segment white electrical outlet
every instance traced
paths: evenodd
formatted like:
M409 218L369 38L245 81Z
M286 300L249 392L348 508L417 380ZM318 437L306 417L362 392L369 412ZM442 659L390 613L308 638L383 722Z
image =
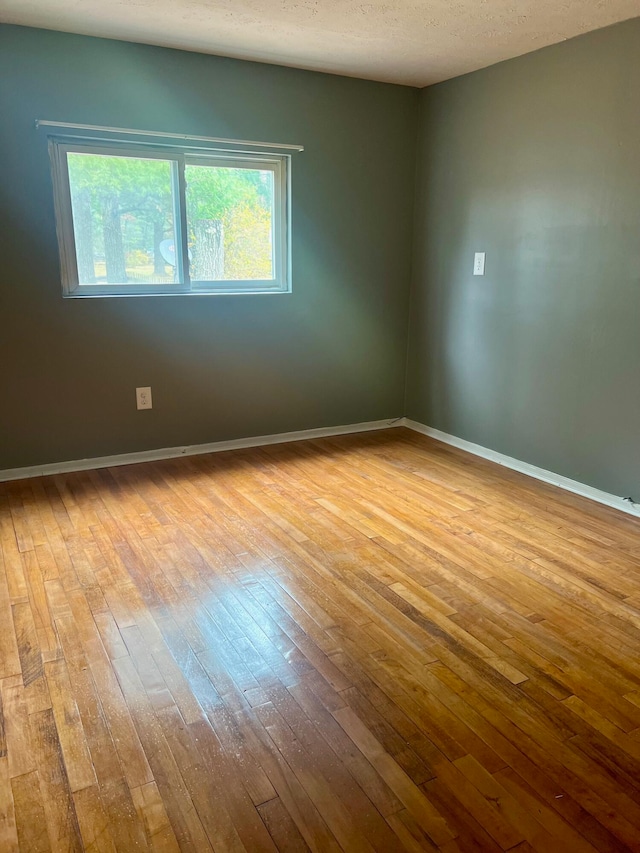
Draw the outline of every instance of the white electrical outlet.
M484 276L485 272L485 252L476 252L475 255L474 261L473 276Z
M152 398L151 387L137 387L136 391L137 410L152 409Z

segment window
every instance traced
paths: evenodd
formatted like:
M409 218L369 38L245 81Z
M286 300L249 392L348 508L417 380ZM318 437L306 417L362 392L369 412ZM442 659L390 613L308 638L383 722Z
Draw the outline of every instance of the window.
M102 296L158 294L280 292L289 290L288 155L166 148L153 145L54 139L50 143L63 287L65 296Z

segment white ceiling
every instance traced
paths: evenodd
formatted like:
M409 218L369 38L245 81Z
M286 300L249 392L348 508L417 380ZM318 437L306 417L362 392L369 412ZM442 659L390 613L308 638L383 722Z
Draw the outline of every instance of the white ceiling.
M370 0L152 0L0 0L0 21L174 47L391 82L422 86L447 79L640 14L640 0Z

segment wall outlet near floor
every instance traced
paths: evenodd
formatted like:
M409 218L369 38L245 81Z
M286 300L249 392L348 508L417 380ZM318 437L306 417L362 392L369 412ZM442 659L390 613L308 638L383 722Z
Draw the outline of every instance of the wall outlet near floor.
M473 274L475 276L484 276L485 272L485 252L475 252Z
M152 398L151 387L137 387L136 391L137 410L152 409Z

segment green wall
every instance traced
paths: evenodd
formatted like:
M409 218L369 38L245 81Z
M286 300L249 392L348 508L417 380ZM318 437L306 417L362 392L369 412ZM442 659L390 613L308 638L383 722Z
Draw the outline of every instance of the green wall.
M152 47L0 25L0 469L160 447L197 443L406 415L431 426L618 495L640 496L640 22L633 20L418 92L413 89ZM33 129L35 118L305 144L293 162L293 293L280 295L63 300L61 296L46 137ZM135 411L134 387L152 385L155 405L151 412ZM486 277L471 276L474 251L487 252Z
M10 26L0 26L0 469L132 451L396 417L402 415L410 270L418 90L159 48ZM45 134L33 127L37 118L72 122L304 144L307 150L293 158L293 294L62 300ZM134 388L152 385L154 410L137 412Z
M412 419L604 490L640 501L640 18L433 87L422 92L406 413ZM486 251L486 276L472 277L473 252Z

